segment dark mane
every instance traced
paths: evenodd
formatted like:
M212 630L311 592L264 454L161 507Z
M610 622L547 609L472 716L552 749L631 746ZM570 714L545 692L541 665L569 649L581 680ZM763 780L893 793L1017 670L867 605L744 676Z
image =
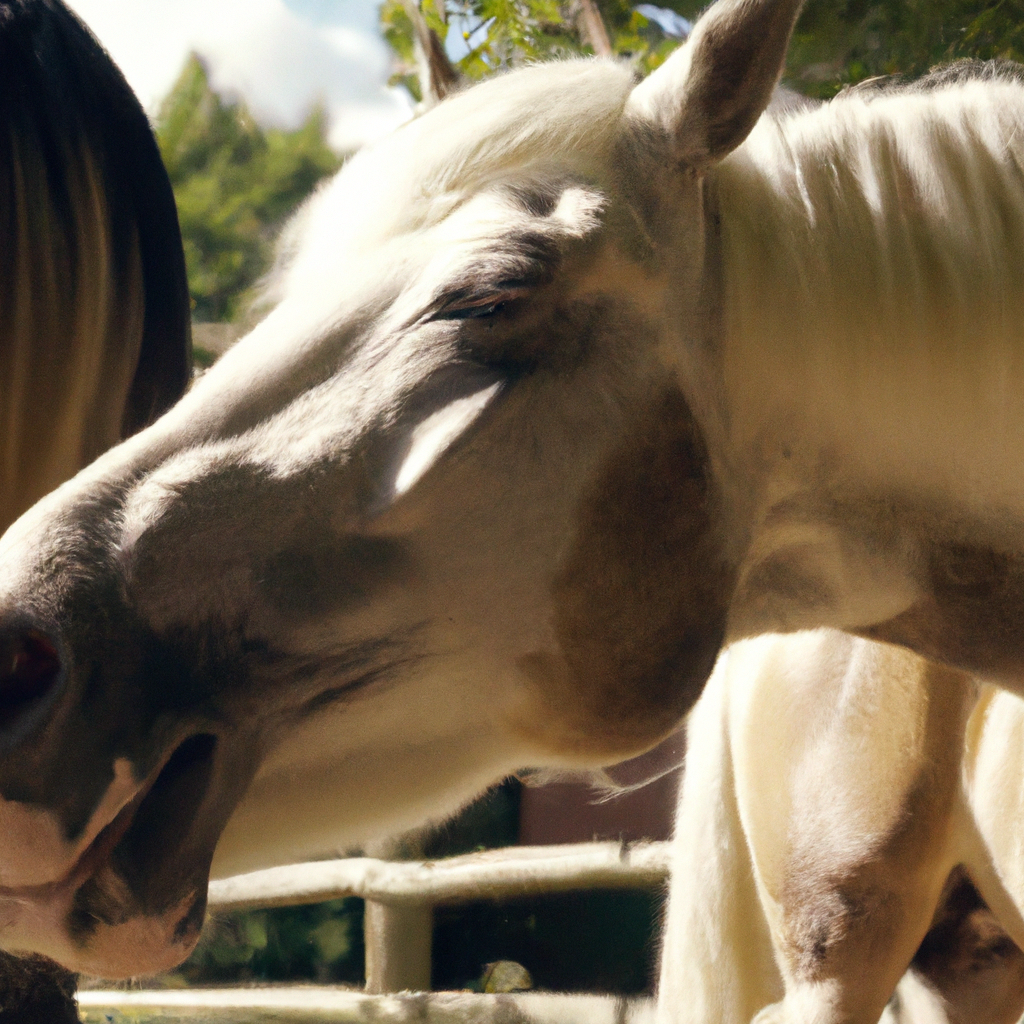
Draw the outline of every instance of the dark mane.
M82 266L102 258L109 260L115 304L131 290L129 278L141 268L144 308L135 372L122 423L122 437L132 433L171 405L187 386L191 363L188 290L174 198L148 120L126 81L89 31L59 0L0 0L0 240L0 344L11 328L15 288L32 289L47 274L50 288L65 292L66 316L76 313L74 292ZM85 205L95 201L90 186L105 199L109 252L96 252L96 238L84 227ZM26 232L33 241L40 238L39 252L25 252L16 240Z

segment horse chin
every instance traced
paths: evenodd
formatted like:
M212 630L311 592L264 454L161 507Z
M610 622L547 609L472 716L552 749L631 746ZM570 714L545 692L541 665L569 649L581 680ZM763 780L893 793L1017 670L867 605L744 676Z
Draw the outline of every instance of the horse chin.
M205 889L200 893L192 892L170 909L159 915L134 917L120 923L98 925L81 946L72 941L66 955L57 958L70 970L114 979L169 970L184 961L193 950L199 938L206 905Z
M183 961L191 952L199 937L206 905L206 889L192 891L158 915L140 913L125 881L107 864L79 885L63 882L26 890L8 889L0 892L0 947L15 953L42 953L73 971L114 979L169 970Z
M171 969L187 957L196 944L203 923L210 862L220 823L218 814L210 821L201 814L202 799L209 791L215 745L214 738L201 733L179 744L59 878L40 884L0 887L0 947L13 952L42 953L71 970L114 979ZM191 794L191 801L182 799L182 790Z

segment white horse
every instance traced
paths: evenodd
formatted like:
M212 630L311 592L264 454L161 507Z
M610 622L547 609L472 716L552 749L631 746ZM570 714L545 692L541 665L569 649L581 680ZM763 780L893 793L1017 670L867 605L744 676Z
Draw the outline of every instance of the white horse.
M1024 691L1024 274L1024 88L1010 75L950 82L897 94L853 95L816 109L761 117L778 80L799 0L721 0L701 19L686 47L640 85L615 63L581 61L528 68L457 94L349 162L292 225L274 310L166 415L30 510L0 541L0 694L9 693L0 731L0 942L41 951L93 973L128 974L168 966L188 954L202 920L208 876L323 855L449 812L517 766L606 764L655 745L696 701L724 640L827 624L900 644Z
M1024 856L1020 839L1024 812L1024 700L959 671L933 665L906 650L827 631L740 641L725 652L689 721L687 765L680 801L660 991L658 1024L876 1024L937 916L942 919L916 959L930 986L907 978L889 1012L896 1020L1015 1024L1024 1010Z

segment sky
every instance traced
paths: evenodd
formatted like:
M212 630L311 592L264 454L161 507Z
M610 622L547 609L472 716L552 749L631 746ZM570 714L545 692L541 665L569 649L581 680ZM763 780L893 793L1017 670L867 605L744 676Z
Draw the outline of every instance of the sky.
M289 128L299 125L315 101L323 101L329 116L329 142L342 152L386 133L412 114L411 102L404 90L388 90L386 83L390 70L390 54L377 29L378 0L66 0L105 46L152 117L173 84L191 50L201 54L209 67L213 87L230 98L242 98L259 122Z

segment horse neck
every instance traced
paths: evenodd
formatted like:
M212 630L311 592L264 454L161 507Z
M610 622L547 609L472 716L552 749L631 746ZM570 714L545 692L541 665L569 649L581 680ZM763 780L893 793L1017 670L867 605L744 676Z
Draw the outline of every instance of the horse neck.
M1024 89L1012 83L972 83L949 89L880 97L870 102L851 98L778 121L764 120L744 147L721 167L717 180L722 232L724 372L732 444L743 451L773 447L811 459L812 451L859 463L860 471L881 481L896 478L931 490L986 477L1009 488L1014 506L1024 509L1024 475L1015 468L1024 438L1024 132Z
M732 633L830 624L850 629L897 613L917 592L914 566L939 522L949 543L980 543L1024 553L1024 224L1024 90L1010 83L974 83L936 92L838 101L803 114L762 122L745 145L720 166L712 183L720 210L722 318L719 368L724 407L721 447L747 540L740 567L740 597ZM799 601L781 615L760 615L755 580L776 573L785 550L789 575L829 595L832 612ZM777 594L761 603L781 608Z

